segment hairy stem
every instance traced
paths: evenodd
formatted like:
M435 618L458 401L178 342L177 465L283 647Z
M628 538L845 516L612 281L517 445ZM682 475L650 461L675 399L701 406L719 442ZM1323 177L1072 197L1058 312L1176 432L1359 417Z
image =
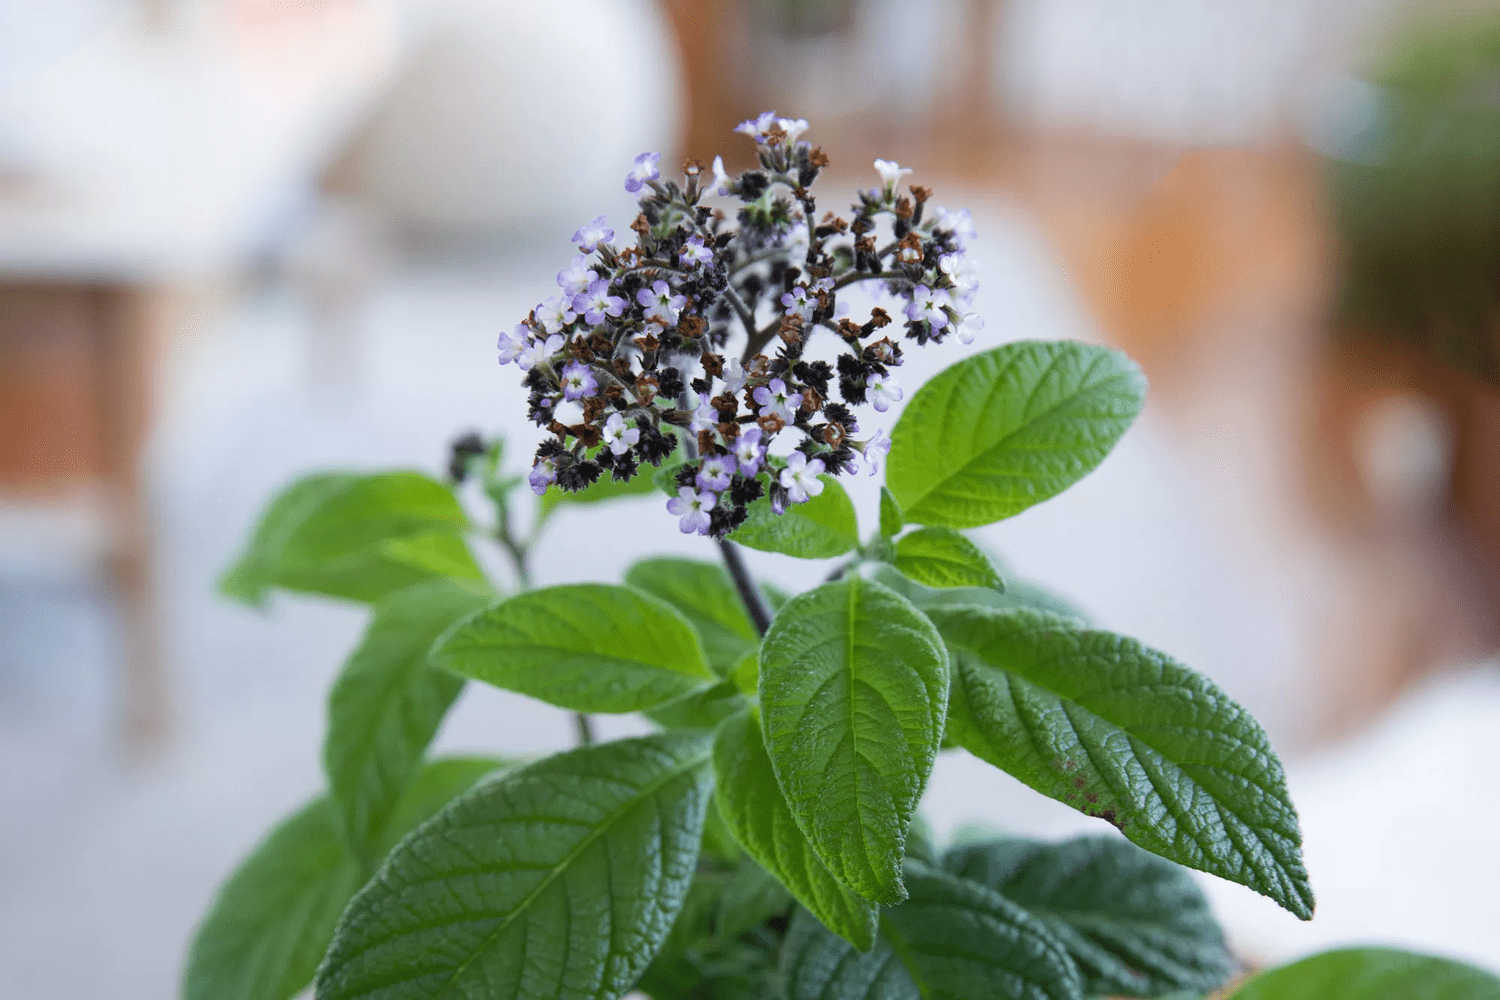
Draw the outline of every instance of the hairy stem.
M750 574L737 545L727 540L721 540L719 544L723 560L754 627L759 635L764 635L768 629L771 621L771 615L763 596Z
M574 724L578 746L588 746L594 742L594 733L590 716L584 713L578 712L573 715Z

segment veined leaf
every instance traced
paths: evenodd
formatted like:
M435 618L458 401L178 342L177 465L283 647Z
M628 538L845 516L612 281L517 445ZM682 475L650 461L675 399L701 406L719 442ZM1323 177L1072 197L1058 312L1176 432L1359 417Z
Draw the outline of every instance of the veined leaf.
M941 639L925 617L900 596L880 585L852 575L792 598L778 614L763 642L759 664L759 691L768 754L792 814L820 860L841 883L874 902L895 903L906 897L900 876L905 835L941 741L948 694L947 662Z
M340 914L364 880L364 871L348 852L336 829L332 805L320 795L275 828L220 888L191 945L182 988L183 1000L287 1000L309 984L331 940ZM380 838L382 851L488 772L502 765L496 760L455 759L432 762L410 785Z
M258 526L246 551L220 584L224 592L252 604L261 604L268 589L278 586L292 590L369 601L434 575L479 580L483 578L461 536L468 521L449 488L415 471L369 475L332 473L309 476L293 484L273 501Z
M464 683L461 678L428 666L428 654L435 639L456 620L488 604L495 595L485 583L441 577L415 584L380 599L361 643L348 660L330 695L328 729L322 753L337 821L354 856L373 868L375 843L408 782L418 770L427 747Z
M889 539L900 533L904 526L904 519L899 505L888 487L882 486L880 494L879 521L879 530L882 536Z
M878 907L841 885L825 868L799 829L776 780L755 716L746 711L723 721L716 732L714 750L716 800L719 812L742 847L826 926L864 952L873 946Z
M1064 944L1079 969L1088 995L1155 997L1176 991L1209 991L1223 984L1232 969L1231 958L1207 901L1186 870L1113 836L1090 836L1052 844L1019 839L1005 839L957 846L944 857L944 868L955 875L985 885L1037 918Z
M1257 975L1232 995L1232 1000L1419 1000L1500 1000L1500 979L1469 965L1447 959L1386 948L1357 948L1327 952Z
M732 681L726 680L653 709L645 710L643 714L665 729L713 729L724 719L746 709L749 702Z
M1004 345L958 362L925 384L910 401L893 431L886 480L908 523L968 529L1006 518L1063 491L1096 467L1127 429L1144 403L1146 383L1138 367L1120 352L1075 342L1023 341Z
M927 609L947 643L954 669L948 735L963 747L1039 791L1117 826L1129 839L1164 858L1246 885L1306 920L1312 916L1313 896L1301 856L1298 817L1287 793L1282 768L1261 726L1207 678L1132 640L1043 613L956 607Z
M481 785L459 798L397 847L374 880L358 894L343 917L318 977L318 1000L414 1000L440 997L503 996L517 1000L611 1000L628 992L666 938L693 877L712 782L706 734L665 734L583 748L549 758Z
M725 676L747 654L757 649L760 639L727 572L717 564L677 558L657 558L636 562L625 574L625 583L669 603L683 614L697 631L710 664L720 676Z
M989 559L979 547L958 531L948 528L921 528L899 538L895 544L894 566L912 580L925 586L936 588L975 587L1003 590L1004 586Z
M993 891L913 862L906 877L912 895L905 903L882 911L878 941L868 953L860 954L801 910L795 915L784 944L781 965L789 1000L1082 1000L1077 971L1060 943L1037 921Z
M772 513L767 497L749 504L747 520L728 537L734 541L753 549L809 559L834 557L853 550L859 543L857 518L853 505L841 484L833 477L823 476L824 491L804 504L790 504L783 515Z
M1088 616L1061 597L1032 582L1011 576L1006 579L1004 592L985 587L930 588L916 583L889 566L876 567L873 578L905 597L921 610L957 606L973 606L1003 610L1022 608L1048 612L1076 620L1081 624L1089 624Z
M456 673L579 712L619 713L649 709L712 685L718 679L706 662L696 633L680 613L659 599L628 587L577 583L521 593L458 622L434 644L432 663Z

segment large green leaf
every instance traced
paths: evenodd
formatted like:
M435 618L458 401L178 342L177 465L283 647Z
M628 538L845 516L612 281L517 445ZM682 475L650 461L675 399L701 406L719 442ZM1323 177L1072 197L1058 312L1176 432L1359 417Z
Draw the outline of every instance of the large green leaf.
M558 755L483 784L458 799L398 846L374 880L356 896L345 914L318 977L318 1000L505 996L514 1000L611 1000L629 991L667 936L693 876L711 787L710 738L705 734L666 734L592 746Z
M851 575L794 597L781 609L764 639L759 664L759 690L768 755L794 818L820 860L841 883L875 902L895 903L906 897L900 874L905 835L941 742L948 695L948 669L942 641L930 622L907 601L881 585Z
M339 915L366 877L338 835L330 802L320 795L274 829L220 888L191 945L182 988L183 1000L287 1000L309 984L333 936ZM432 762L410 786L379 840L381 852L501 762L490 760L455 759Z
M960 606L974 606L997 609L1026 608L1058 614L1088 625L1089 619L1085 614L1061 597L1033 582L1008 575L1005 581L1005 591L984 587L930 588L914 582L890 566L879 566L873 574L873 578L904 596L920 609Z
M755 861L771 873L825 925L863 951L873 946L879 908L841 885L821 863L797 824L779 786L762 738L757 718L747 711L723 721L716 732L714 751L716 801L720 812L735 837Z
M252 604L260 604L271 587L368 601L432 576L483 579L462 537L468 520L449 488L418 472L396 472L371 475L329 473L310 476L291 484L267 508L244 554L220 582L223 592Z
M1447 959L1386 948L1356 948L1323 953L1255 976L1231 996L1232 1000L1500 1000L1500 979L1471 966Z
M908 522L956 528L976 527L1009 517L1066 489L1097 466L1126 430L1144 403L1146 383L1138 367L1122 353L1101 347L1062 341L1023 341L1005 345L965 359L932 378L913 397L894 428L886 481Z
M433 647L433 663L453 672L580 712L620 713L651 708L712 685L718 679L706 662L697 635L682 615L665 602L629 587L577 583L521 593L455 624Z
M1003 590L1002 581L984 552L960 532L949 528L920 528L901 537L895 543L893 565L905 575L917 583L934 588L978 587Z
M1040 922L989 889L912 862L907 875L911 896L904 904L882 911L880 934L874 948L862 955L800 910L794 918L784 943L781 964L788 1000L1081 1000L1078 973L1063 947Z
M760 638L727 572L718 564L678 558L656 558L636 562L626 573L624 582L669 603L684 615L697 631L710 664L720 676L726 676L743 657L758 648Z
M1088 836L1053 844L1014 839L965 844L948 851L943 866L954 875L988 886L1041 921L1067 948L1083 978L1086 994L1152 997L1184 990L1208 991L1222 985L1231 971L1231 958L1205 897L1186 870L1114 836Z
M948 737L1041 792L1116 825L1130 840L1168 859L1251 887L1306 920L1312 916L1313 895L1301 857L1298 817L1287 793L1282 768L1259 724L1208 679L1134 640L1085 628L1070 620L1032 610L994 611L970 607L928 608L950 650L953 674Z
M904 528L904 520L901 509L888 487L882 486L880 493L879 520L879 531L884 538L891 538L898 534Z
M834 557L853 550L859 543L857 517L852 503L839 481L823 475L824 491L804 504L789 504L784 514L778 515L772 512L767 498L762 498L750 504L746 521L728 537L734 541L753 549L809 559Z
M495 594L482 582L436 577L385 596L376 605L362 642L346 663L330 694L323 757L337 820L354 855L372 866L375 842L449 708L462 689L463 679L428 666L428 654L435 639L459 618L487 605Z

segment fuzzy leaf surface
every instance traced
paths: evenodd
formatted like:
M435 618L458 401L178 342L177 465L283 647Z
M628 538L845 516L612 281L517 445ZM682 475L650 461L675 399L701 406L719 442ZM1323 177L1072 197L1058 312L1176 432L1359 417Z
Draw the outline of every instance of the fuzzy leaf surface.
M894 428L886 480L908 523L957 528L977 527L1008 517L1059 493L1093 470L1121 437L1143 405L1147 385L1138 367L1124 354L1106 348L1067 341L1024 341L1003 345L956 363L926 383L913 397Z
M873 946L879 907L841 885L822 864L798 826L776 780L755 715L745 711L722 722L717 729L714 746L715 794L719 812L742 847L827 927L862 951Z
M361 643L346 663L330 694L323 757L336 817L353 854L373 868L375 844L452 703L462 690L463 679L428 666L428 655L434 640L457 620L487 605L495 595L485 583L438 577L395 592L379 600Z
M697 631L709 663L720 676L726 676L741 659L758 648L759 637L727 572L718 564L678 558L655 558L634 563L624 576L626 584L661 599L681 612Z
M907 601L881 585L851 575L792 598L778 613L762 645L759 667L759 692L767 752L792 815L820 860L838 881L873 902L895 903L906 897L900 873L905 835L941 744L948 694L947 660L941 639L930 622Z
M1008 772L1040 792L1117 826L1131 841L1170 860L1243 884L1265 895L1303 919L1310 919L1315 902L1301 855L1301 834L1296 812L1287 793L1282 766L1259 723L1208 679L1139 642L1041 612L954 607L927 609L949 647L953 674L948 737L980 758Z
M904 526L904 520L901 509L894 496L886 486L882 486L880 493L879 520L879 530L882 536L889 539L900 533Z
M456 673L579 712L622 713L652 708L710 686L718 679L708 665L696 633L684 617L667 603L633 588L598 584L573 584L520 593L456 623L435 643L432 663Z
M896 541L893 565L913 581L928 587L943 589L965 587L974 587L1002 590L1004 585L985 553L962 533L950 528L921 528L903 536Z
M857 517L852 503L841 484L833 477L823 476L824 491L804 504L790 504L783 515L774 514L766 497L749 504L747 520L728 537L734 541L754 549L810 559L836 557L852 550L859 545Z
M1088 836L1057 843L1010 839L961 845L948 851L942 866L953 874L991 888L1041 921L1066 947L1083 977L1086 994L1151 998L1179 991L1208 991L1221 986L1233 967L1225 942L1204 895L1184 869L1113 836Z
M317 981L318 1000L468 998L506 997L515 1000L611 1000L628 992L666 938L693 877L712 781L707 734L667 734L586 747L555 756L471 789L403 842L345 912Z
M882 911L879 936L874 947L863 955L802 911L795 915L784 942L781 963L788 1000L1079 1000L1083 996L1077 971L1060 942L1026 912L988 889L912 862L907 877L911 895L905 903Z
M1500 979L1473 966L1443 958L1386 948L1356 948L1326 952L1255 976L1231 996L1231 1000L1419 1000L1500 1000Z

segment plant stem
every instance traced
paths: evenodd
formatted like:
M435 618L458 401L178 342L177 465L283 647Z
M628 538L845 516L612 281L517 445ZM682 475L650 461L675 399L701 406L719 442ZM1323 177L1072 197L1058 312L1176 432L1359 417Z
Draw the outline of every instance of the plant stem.
M578 746L588 746L594 742L594 735L590 716L581 712L576 712L573 717Z
M763 636L769 628L771 617L763 596L751 577L736 544L727 540L721 540L719 544L726 567L757 633Z

